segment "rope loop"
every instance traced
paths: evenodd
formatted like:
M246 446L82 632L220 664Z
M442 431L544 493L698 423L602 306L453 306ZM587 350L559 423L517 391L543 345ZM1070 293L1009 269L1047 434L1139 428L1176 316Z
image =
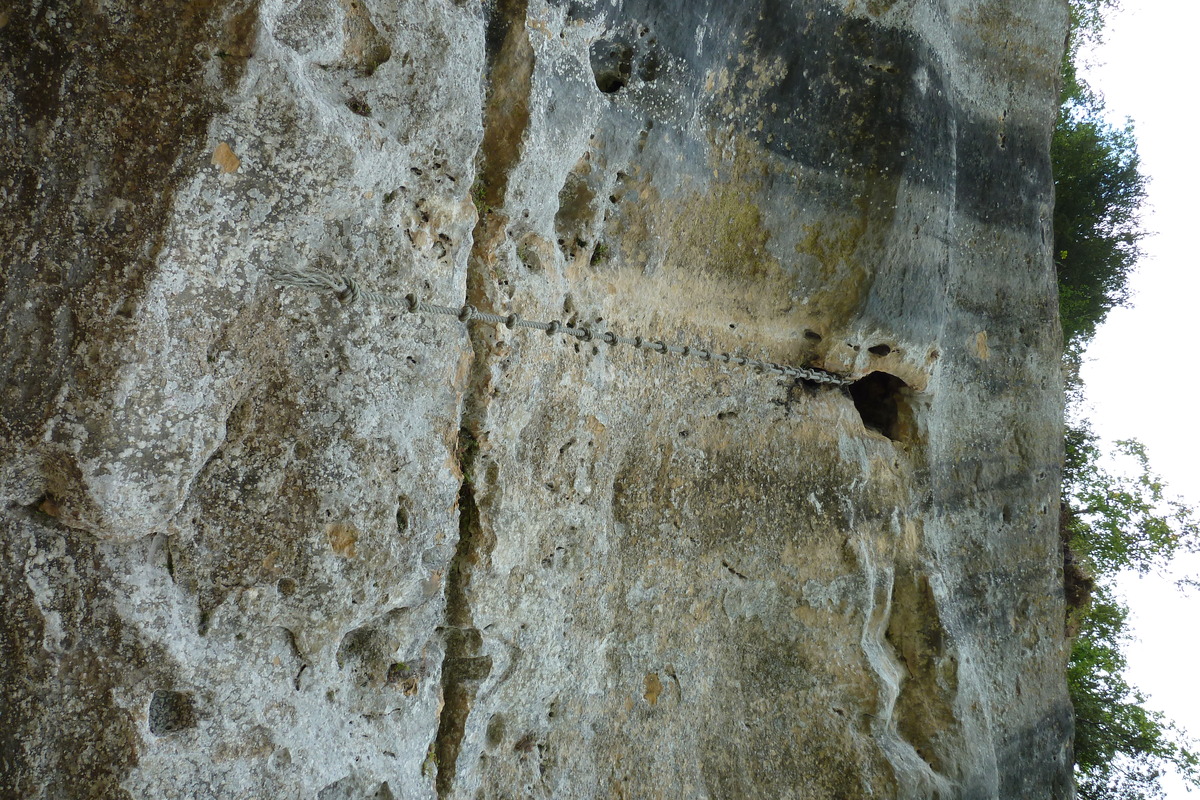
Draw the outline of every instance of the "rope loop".
M653 349L660 354L666 354L668 351L668 347L665 343L660 340L656 340L653 344Z
M475 314L475 309L469 304L462 305L462 307L457 316L458 320L465 323L474 318Z
M607 344L612 345L617 345L617 336L611 332L605 332L602 337L603 341Z
M360 297L360 293L357 282L347 274L340 277L344 285L344 289L338 293L338 299L345 304L351 305L357 302Z
M583 341L588 342L592 341L594 337L594 333L592 329L587 327L583 327L580 329L582 332L580 337Z
M407 306L407 310L411 313L417 312L419 308L419 301L417 297L414 293L410 293L405 296L405 301Z
M504 323L509 329L513 329L517 326L521 319L518 314L513 313L506 316Z
M553 320L549 322L549 326L546 330L546 334L549 336L552 336L559 332L562 326L560 320Z

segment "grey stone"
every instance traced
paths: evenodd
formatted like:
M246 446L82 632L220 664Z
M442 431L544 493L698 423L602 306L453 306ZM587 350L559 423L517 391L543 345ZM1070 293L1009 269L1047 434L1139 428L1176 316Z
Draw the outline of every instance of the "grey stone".
M31 3L0 13L2 324L0 351L0 632L3 636L0 785L11 797L942 797L1071 797L1071 714L1063 675L1067 648L1057 521L1061 410L1056 295L1047 243L1052 196L1048 151L1066 9L1029 0L848 0L549 2L545 0L215 0L209 3ZM287 265L316 266L380 292L596 328L866 378L846 392L723 365L402 310L274 284L271 272Z

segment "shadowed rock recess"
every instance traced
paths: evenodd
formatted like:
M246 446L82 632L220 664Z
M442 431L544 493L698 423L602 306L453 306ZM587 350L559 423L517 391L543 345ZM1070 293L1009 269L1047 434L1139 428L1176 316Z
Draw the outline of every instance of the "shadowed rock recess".
M1048 245L1052 190L1048 153L1066 5L1042 0L154 0L9 3L0 13L0 337L0 795L4 798L1071 798L1062 568L1056 532L1061 437L1056 300ZM542 320L552 319L846 374L860 381L843 391L725 365L420 314L274 285L270 271L288 264L345 272L374 290Z

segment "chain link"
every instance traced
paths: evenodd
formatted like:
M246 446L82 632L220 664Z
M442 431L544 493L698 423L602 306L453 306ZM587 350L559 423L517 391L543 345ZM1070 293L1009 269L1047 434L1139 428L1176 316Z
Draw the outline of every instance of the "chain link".
M558 320L543 322L523 319L517 314L502 316L481 311L469 305L453 308L419 300L414 293L401 298L362 287L349 275L336 275L311 267L292 267L271 270L271 277L280 285L329 292L336 295L343 303L350 305L363 300L415 313L428 313L454 317L465 324L473 320L499 326L540 330L552 336L560 332L587 342L602 342L611 346L620 344L664 354L671 353L710 363L734 364L748 367L760 373L767 372L831 386L846 386L854 382L848 378L819 368L790 366L722 353L714 353L704 348L673 345L639 336L626 337L607 332L600 332L588 327L565 324Z

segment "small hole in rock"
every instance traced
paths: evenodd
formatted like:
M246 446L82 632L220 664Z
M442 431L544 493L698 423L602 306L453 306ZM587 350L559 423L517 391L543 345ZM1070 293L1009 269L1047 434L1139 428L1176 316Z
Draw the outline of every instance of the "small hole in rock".
M195 727L196 725L192 694L166 690L156 690L153 694L149 705L148 720L150 732L156 735L163 735Z
M883 357L888 355L892 352L892 348L888 345L883 343L868 348L868 352L876 356Z
M276 585L279 592L282 596L289 597L295 594L298 585L294 579L287 577L283 577L278 580Z
M602 93L609 94L616 93L627 85L632 73L633 50L628 45L604 40L599 40L593 44L590 50L590 61L597 87Z
M815 331L811 330L805 330L803 335L805 339L815 342L820 342L823 338L820 334Z
M913 413L910 404L911 390L903 380L886 372L875 371L849 386L850 394L866 428L876 431L895 441L908 441L911 437L914 425Z
M372 110L370 105L363 97L352 97L345 101L345 105L350 111L359 116L368 117L372 116Z
M656 52L651 52L644 57L638 71L639 77L642 81L649 83L654 81L660 72L662 65L659 57Z

